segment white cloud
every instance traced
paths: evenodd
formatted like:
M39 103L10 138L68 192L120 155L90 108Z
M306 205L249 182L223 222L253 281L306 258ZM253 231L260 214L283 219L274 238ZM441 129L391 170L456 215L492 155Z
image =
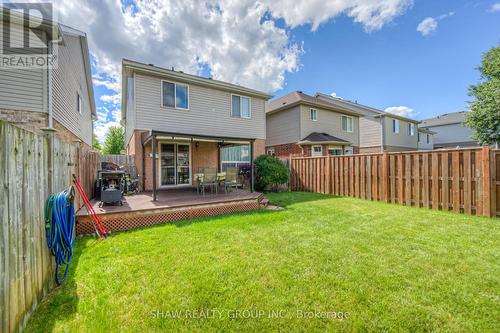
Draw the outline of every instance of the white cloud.
M418 24L417 29L415 29L423 35L421 36L427 36L437 30L438 26L438 21L440 21L452 16L456 13L452 11L447 13L439 15L435 18L431 17L426 18Z
M397 115L404 117L414 117L416 114L413 109L406 106L392 106L394 107L389 107L385 109L385 112L391 113Z
M424 37L430 34L436 30L438 26L438 22L434 18L430 17L428 17L418 24L417 29L417 31L421 33Z
M303 53L302 42L293 40L290 36L290 28L310 24L313 31L322 24L341 15L346 15L362 25L366 31L373 31L381 28L412 6L414 0L338 0L334 1L316 0L239 0L209 0L202 2L195 0L135 0L132 4L124 5L122 0L55 0L55 7L61 22L87 33L94 66L93 83L110 91L99 99L112 109L118 109L121 80L121 59L126 58L169 68L173 66L178 70L194 74L208 71L213 78L250 87L272 93L285 85L285 75L300 70L300 58ZM105 131L102 123L97 123L96 132ZM280 18L285 20L284 26L275 22Z
M121 101L121 94L117 93L118 94L108 95L102 95L100 96L100 100L105 103L119 104Z
M490 11L493 12L499 12L500 10L500 2L496 3L495 3L491 6Z

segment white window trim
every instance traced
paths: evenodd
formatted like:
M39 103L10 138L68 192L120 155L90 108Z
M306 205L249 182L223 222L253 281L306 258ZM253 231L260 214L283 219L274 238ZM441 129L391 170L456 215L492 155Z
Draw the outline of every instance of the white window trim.
M190 104L190 93L189 86L188 84L178 83L166 80L161 80L160 90L161 94L161 107L167 109L189 110ZM167 106L164 105L163 86L163 82L174 84L174 105L173 107ZM176 104L176 87L177 85L186 86L187 88L187 103L188 107L187 108L177 107Z
M251 97L249 96L235 94L231 94L231 99L230 116L234 118L251 119L252 115L251 108ZM232 112L233 104L233 96L237 96L240 97L240 116L233 116ZM242 110L242 97L250 99L249 100L249 116L247 117L242 115L241 108Z
M318 121L318 110L314 108L310 108L309 111L309 119L312 121ZM315 117L315 119L312 118L313 111L314 111Z
M415 134L415 128L416 128L414 123L409 122L408 125L408 132L409 136L414 136Z
M392 127L392 132L396 134L399 134L400 130L400 124L398 119L392 119L391 123ZM397 126L394 125L397 123Z
M341 127L343 131L350 133L354 132L353 131L354 124L353 117L344 115L342 115L341 118ZM351 130L347 130L349 129L347 128L344 130L342 127L342 118L344 118L344 117L348 119L351 119ZM346 121L346 125L347 127L347 123Z
M311 156L314 157L323 156L323 147L320 145L314 145L312 146L311 147ZM315 155L314 150L315 147L319 147L320 149L320 155Z
M83 101L81 96L78 92L77 94L77 110L79 114L82 114L83 105Z

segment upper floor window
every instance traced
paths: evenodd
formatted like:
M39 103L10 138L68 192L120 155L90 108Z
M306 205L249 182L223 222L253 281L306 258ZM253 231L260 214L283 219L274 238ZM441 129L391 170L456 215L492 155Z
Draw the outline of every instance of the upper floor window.
M168 107L180 109L189 109L189 89L187 85L168 82L166 81L162 81L162 107Z
M418 142L421 142L420 132L417 133L418 137Z
M231 116L235 117L246 118L250 118L251 116L250 105L250 98L248 97L236 95L232 95L231 106Z
M415 124L413 123L408 123L408 133L410 136L414 136L415 132Z
M315 121L317 121L317 111L316 109L312 109L311 107L310 112L310 120Z
M342 130L348 132L353 132L353 118L348 116L342 116L341 120L342 124Z
M399 120L395 119L392 119L392 129L393 133L399 133Z
M82 99L80 95L78 93L77 96L77 110L81 115L83 108Z
M426 136L426 141L428 145L430 142L430 136L428 133Z

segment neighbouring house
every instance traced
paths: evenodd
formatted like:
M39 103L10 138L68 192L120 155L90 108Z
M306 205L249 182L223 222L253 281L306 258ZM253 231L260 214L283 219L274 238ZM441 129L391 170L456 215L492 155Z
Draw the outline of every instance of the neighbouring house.
M299 91L296 91L272 101L266 106L267 126L267 138L266 145L268 154L273 154L283 159L293 155L310 156L361 153L372 153L384 151L406 151L419 149L417 128L419 121L385 112L377 109L321 93L311 96Z
M266 153L285 159L291 155L302 156L315 156L338 155L358 153L359 149L359 131L360 113L340 108L327 101L311 96L299 91L295 91L274 100L266 105Z
M424 128L418 128L418 150L433 150L434 148L434 136L435 132L428 130Z
M384 151L392 152L397 151L409 151L419 149L417 128L419 121L407 117L403 117L354 102L348 101L341 98L317 92L316 97L331 104L336 107L360 114L359 123L359 153L374 153Z
M195 185L196 181L192 175L202 168L212 167L224 172L229 167L238 167L241 175L253 173L253 158L265 153L266 126L265 121L265 103L271 96L263 92L209 78L186 74L182 72L124 59L122 63L122 123L125 127L126 153L135 156L135 161L140 179L140 186L145 190L155 190L161 188L182 187ZM156 151L157 160L154 164L152 156Z
M93 120L96 120L96 113L87 40L85 33L57 23L48 25L40 25L36 31L42 43L48 40L56 41L52 49L57 48L57 62L54 67L25 69L0 67L0 120L6 121L34 132L40 132L44 130L54 130L58 136L67 142L80 142L92 148L93 126ZM23 29L23 21L9 19L10 44L23 45L24 36ZM0 26L0 35L3 36L4 22ZM2 15L2 22L8 16ZM47 47L44 52L51 52Z
M434 149L464 147L472 147L479 146L478 142L470 137L475 132L464 125L466 114L465 110L460 112L455 112L443 114L429 119L422 120L419 127L434 132Z

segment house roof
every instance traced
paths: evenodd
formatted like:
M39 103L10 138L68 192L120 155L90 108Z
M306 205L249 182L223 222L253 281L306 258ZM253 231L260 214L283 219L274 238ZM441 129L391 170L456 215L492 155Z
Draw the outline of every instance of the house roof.
M168 79L170 79L181 82L194 84L245 95L261 98L265 100L272 98L272 96L264 92L257 90L226 82L203 77L169 69L153 65L154 64L147 64L127 59L122 59L122 122L126 119L127 87L127 82L126 77L131 70L134 71L162 77Z
M297 143L300 144L312 144L319 143L324 144L331 143L350 144L350 142L325 133L312 132L307 136Z
M363 116L363 115L355 111L347 109L329 102L321 99L316 96L311 96L304 93L300 91L294 91L286 95L276 99L266 104L266 114L269 114L281 111L302 104L307 105L312 107L316 107L339 112L351 115L358 116Z
M459 124L464 123L467 112L465 111L461 111L459 112L455 112L443 114L435 117L423 120L421 122L420 126L422 127L426 127L439 126L453 124Z
M347 109L360 112L360 110L367 112L371 112L376 114L375 117L383 117L387 116L393 118L415 123L420 123L417 120L410 118L398 115L384 111L365 105L359 103L346 100L339 97L335 97L325 94L317 92L315 96L323 99L327 100L331 103Z

